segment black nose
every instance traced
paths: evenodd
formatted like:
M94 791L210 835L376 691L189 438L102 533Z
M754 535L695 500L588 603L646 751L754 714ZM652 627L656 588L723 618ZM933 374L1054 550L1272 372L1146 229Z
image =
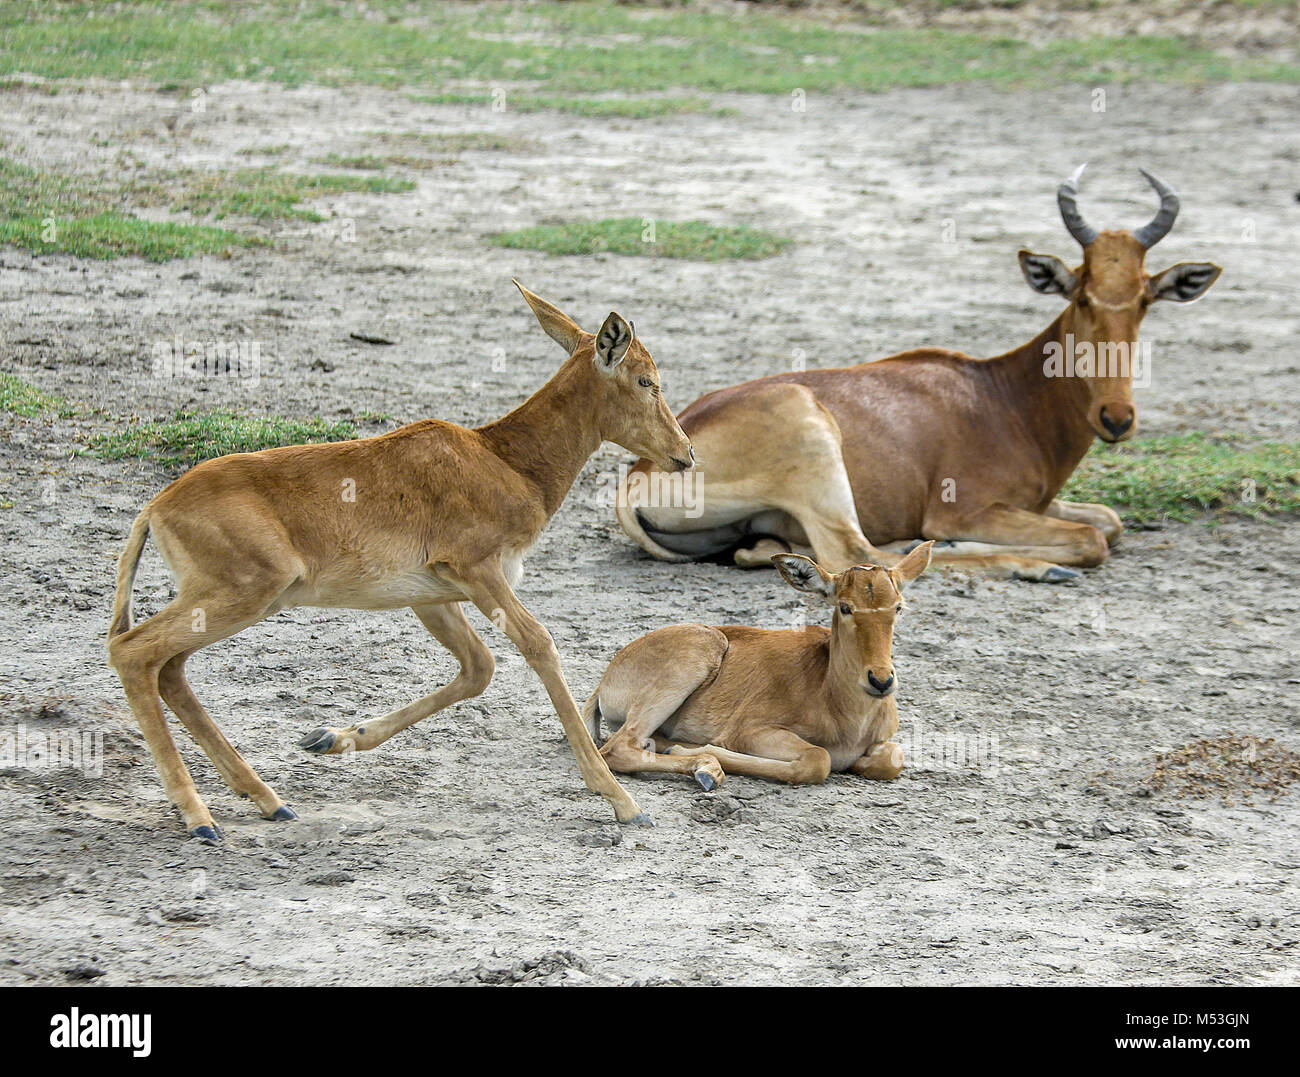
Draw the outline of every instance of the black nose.
M875 677L874 672L869 670L867 674L868 683L878 692L883 694L889 691L894 684L895 677L892 672L884 681L880 681Z
M1112 436L1117 438L1122 436L1133 426L1133 415L1131 414L1122 422L1118 423L1114 422L1108 415L1104 407L1100 413L1100 418L1103 425Z

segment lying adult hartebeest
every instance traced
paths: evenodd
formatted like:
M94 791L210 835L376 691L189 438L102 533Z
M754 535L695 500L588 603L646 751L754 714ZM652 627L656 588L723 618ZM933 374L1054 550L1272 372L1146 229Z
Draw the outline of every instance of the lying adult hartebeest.
M862 365L771 376L707 394L678 416L701 457L692 512L656 493L664 487L654 463L641 459L619 488L618 515L624 530L645 549L663 560L684 561L734 552L740 565L766 564L775 551L805 547L832 571L866 561L889 564L920 538L942 540L933 560L993 575L1053 581L1078 575L1066 566L1094 566L1103 561L1122 528L1117 514L1106 506L1058 501L1057 495L1096 437L1121 442L1137 429L1131 378L1140 322L1154 300L1196 300L1222 272L1213 263L1181 263L1152 276L1144 269L1144 256L1172 227L1180 204L1173 190L1143 171L1161 198L1154 220L1136 231L1095 231L1075 206L1079 170L1058 188L1058 202L1066 227L1083 248L1083 262L1072 270L1056 257L1019 251L1020 266L1034 291L1067 297L1067 308L1034 340L996 358L976 359L954 351L926 347Z
M873 564L855 566L833 576L809 559L793 554L777 554L772 562L795 589L818 596L833 608L831 629L766 630L743 626L672 625L632 641L615 656L583 711L590 733L597 739L602 716L615 730L600 751L614 771L625 772L661 771L692 774L707 791L723 781L725 771L799 783L820 783L832 772L850 770L867 778L892 779L903 769L902 748L891 740L897 730L896 675L891 653L895 621L903 606L902 589L929 564L932 543L923 543L889 570Z
M627 322L612 312L594 337L521 285L520 290L544 329L570 356L551 380L508 416L473 430L429 419L376 438L231 455L200 464L155 496L136 519L121 559L109 641L110 663L118 673L169 796L192 834L214 840L221 836L172 739L161 705L164 700L235 792L252 799L265 817L290 820L294 815L227 741L187 685L183 666L192 653L289 607L306 606L378 609L409 607L460 663L460 674L443 688L393 713L342 729L318 729L299 742L310 751L329 754L369 749L446 706L484 692L494 670L493 656L467 620L460 603L470 601L508 635L541 679L562 723L588 788L610 801L620 822L649 822L600 757L567 686L552 637L513 594L526 554L594 451L607 439L678 471L692 466L692 447L660 394L656 365ZM176 598L157 615L131 627L131 587L144 543L150 532L178 582Z

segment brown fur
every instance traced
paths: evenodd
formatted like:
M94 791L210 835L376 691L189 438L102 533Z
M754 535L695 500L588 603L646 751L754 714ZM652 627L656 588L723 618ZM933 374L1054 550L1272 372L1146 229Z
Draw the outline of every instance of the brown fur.
M654 361L623 320L612 313L596 336L583 332L565 314L519 287L546 332L564 346L570 357L548 383L508 416L473 430L433 419L417 422L380 437L227 456L198 465L158 494L136 519L120 562L108 651L173 802L179 806L188 829L210 839L219 834L171 738L160 703L165 700L231 785L269 817L293 816L228 743L189 689L182 672L187 656L282 609L300 605L371 609L409 607L462 664L460 674L444 688L390 715L338 730L317 729L301 743L310 750L331 754L368 749L441 708L483 692L493 673L493 656L466 620L460 604L469 600L507 634L541 678L574 749L585 782L613 805L620 822L645 818L609 773L582 725L549 633L519 602L512 589L521 561L600 442L608 439L675 469L691 465L692 448L660 394ZM131 627L130 592L138 559L150 532L178 582L176 599L151 619Z
M898 728L892 637L904 587L930 564L931 543L924 543L889 570L872 564L852 567L834 577L808 559L788 553L773 559L790 585L823 598L834 610L831 626L799 630L766 630L743 626L673 625L635 640L616 655L583 712L594 735L601 715L617 727L601 750L613 770L692 773L707 790L722 782L727 771L793 782L823 782L829 773L847 770L872 778L894 778L903 768L901 748L890 740Z
M1000 356L981 360L947 349L923 348L855 366L776 375L709 393L681 412L680 422L699 450L705 510L693 519L676 506L638 504L636 479L655 471L652 461L639 461L619 497L619 519L626 532L655 556L668 560L691 560L690 542L673 543L673 536L707 531L735 537L737 563L762 566L779 549L805 549L832 570L867 561L889 565L919 537L956 543L935 549L935 563L1002 576L1052 580L1076 574L1056 566L1093 566L1102 562L1123 528L1117 514L1107 506L1059 501L1056 497L1096 437L1113 442L1130 438L1137 426L1130 376L1047 377L1044 365L1053 344L1135 342L1149 304L1163 297L1186 302L1205 292L1221 271L1209 263L1182 263L1152 277L1144 268L1145 249L1126 231L1100 232L1072 271L1050 256L1019 254L1031 287L1065 296L1068 307L1035 339ZM755 546L747 534L771 536Z

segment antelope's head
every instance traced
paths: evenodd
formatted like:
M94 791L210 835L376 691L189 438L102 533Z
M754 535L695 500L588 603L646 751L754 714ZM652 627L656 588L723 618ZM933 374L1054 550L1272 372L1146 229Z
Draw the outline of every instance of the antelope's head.
M818 596L834 609L831 631L833 653L837 647L852 657L856 667L858 684L869 696L884 697L892 694L898 684L892 657L892 642L895 623L904 606L903 589L929 566L933 541L920 544L891 569L872 564L854 566L832 576L809 558L793 554L778 554L771 559L785 580L797 590Z
M1104 442L1121 442L1134 435L1137 419L1132 393L1139 328L1149 306L1158 299L1189 303L1204 294L1220 275L1222 267L1210 262L1182 262L1151 276L1143 265L1146 252L1169 233L1180 209L1178 195L1145 169L1140 171L1160 197L1160 207L1151 221L1135 231L1117 230L1099 232L1086 222L1076 204L1078 182L1085 166L1081 167L1058 187L1058 204L1066 228L1083 248L1083 262L1071 271L1060 258L1020 250L1019 261L1028 283L1038 293L1063 295L1070 303L1062 322L1063 334L1072 339L1076 351L1091 360L1074 375L1086 383L1086 419L1092 429Z
M564 348L571 358L589 364L594 375L586 380L593 394L589 404L602 440L614 442L638 456L647 457L666 472L684 471L694 466L694 450L661 393L659 372L647 348L635 337L633 325L612 311L596 334L587 333L554 306L527 290L516 279L515 283L546 333Z

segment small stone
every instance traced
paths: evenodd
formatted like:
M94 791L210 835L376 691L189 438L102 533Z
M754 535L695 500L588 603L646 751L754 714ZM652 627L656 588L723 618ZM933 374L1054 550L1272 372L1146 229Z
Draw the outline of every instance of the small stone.
M691 811L692 821L708 824L721 824L733 816L742 805L731 796L714 793L695 797Z
M333 886L341 885L355 881L355 877L352 873L340 869L319 874L309 877L305 881L310 885Z

